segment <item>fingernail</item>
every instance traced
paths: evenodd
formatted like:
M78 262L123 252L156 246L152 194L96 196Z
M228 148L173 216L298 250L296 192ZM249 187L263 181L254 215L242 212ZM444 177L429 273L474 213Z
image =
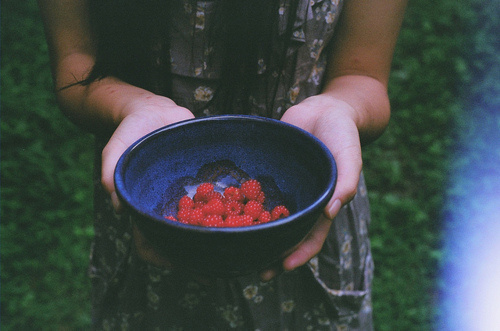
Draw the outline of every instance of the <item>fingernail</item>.
M111 195L111 201L113 206L116 213L121 213L122 209L122 205L116 193L117 192L112 192Z
M271 269L265 271L260 274L260 277L263 282L267 282L269 281L276 276L277 272L275 270Z
M338 199L336 199L328 209L328 218L332 219L336 216L340 209L342 204L341 205L341 201Z

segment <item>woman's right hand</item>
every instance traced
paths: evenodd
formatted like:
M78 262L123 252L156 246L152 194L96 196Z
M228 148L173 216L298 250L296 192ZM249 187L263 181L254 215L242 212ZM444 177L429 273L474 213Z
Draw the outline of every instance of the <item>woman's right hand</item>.
M92 40L92 32L89 24L86 0L62 1L38 0L47 38L47 44L50 50L51 66L58 103L64 114L76 125L97 135L109 136L110 132L114 132L102 152L102 170L101 179L103 187L110 194L115 210L120 211L120 204L115 191L114 180L114 171L118 160L122 154L130 145L143 136L163 126L195 117L188 109L178 106L171 100L135 86L126 83L112 76L99 79L89 84L79 84L78 82L85 79L95 64L95 40ZM134 230L134 239L138 253L143 259L157 265L165 265L164 260L158 255L141 234Z
M161 127L180 121L194 118L193 114L187 109L176 105L173 101L167 98L155 95L148 95L143 97L139 97L128 103L121 112L122 118L107 144L102 152L102 169L101 178L102 184L105 189L110 195L113 206L116 212L121 212L121 205L116 193L114 183L114 171L119 158L126 149L137 140L147 134ZM134 244L138 255L147 262L160 267L171 267L169 261L159 254L134 225L133 232Z
M171 100L165 97L150 94L137 98L125 105L121 112L121 120L102 152L102 169L101 178L102 184L106 191L110 194L115 210L119 212L121 208L119 200L115 191L114 180L114 171L119 158L126 149L141 137L157 129L170 124L184 120L194 118L194 116L188 109L178 106Z

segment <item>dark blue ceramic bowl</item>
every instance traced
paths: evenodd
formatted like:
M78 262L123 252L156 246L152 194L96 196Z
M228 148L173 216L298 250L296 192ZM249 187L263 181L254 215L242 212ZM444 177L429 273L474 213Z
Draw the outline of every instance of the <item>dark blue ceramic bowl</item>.
M335 188L337 172L335 162L329 150L316 138L303 130L280 121L253 116L233 115L224 115L189 120L170 125L150 133L133 144L120 158L115 171L115 183L117 192L139 229L159 251L174 264L192 271L219 276L236 276L260 270L280 259L286 251L298 244L310 230L331 197ZM265 224L233 228L211 228L184 224L164 218L180 196L189 192L196 183L202 181L217 181L228 184L232 181L240 181L245 176L261 180L268 198L268 209L274 204L285 203L292 213L289 217Z

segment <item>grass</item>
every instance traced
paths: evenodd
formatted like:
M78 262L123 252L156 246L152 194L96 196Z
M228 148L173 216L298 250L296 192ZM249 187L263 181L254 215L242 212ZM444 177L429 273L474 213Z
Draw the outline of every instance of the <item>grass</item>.
M500 61L493 43L499 16L491 5L472 0L459 6L452 0L438 2L423 0L410 3L395 55L390 91L393 113L390 125L382 138L364 149L365 172L372 206L371 238L376 267L373 297L376 330L431 330L438 315L437 300L442 289L438 280L440 267L445 264L443 220L467 192L467 183L450 185L450 175L475 161L477 155L452 153L460 150L474 151L474 146L487 146L488 135L476 135L480 128L468 125L483 116L485 110L498 108L498 73L494 71ZM92 237L92 177L93 138L70 123L57 109L52 89L47 50L35 1L1 1L2 52L1 57L1 136L1 323L4 330L75 330L88 328L90 322L89 281L86 276L90 241ZM496 133L500 122L491 121L488 133ZM462 141L472 142L460 148ZM464 109L474 109L465 116Z
M69 123L57 109L52 91L52 85L45 41L35 1L2 1L2 45L1 68L2 72L1 171L1 251L2 255L1 320L3 329L54 329L72 329L89 326L89 282L86 276L90 241L92 234L92 195L91 184L92 160L92 138Z

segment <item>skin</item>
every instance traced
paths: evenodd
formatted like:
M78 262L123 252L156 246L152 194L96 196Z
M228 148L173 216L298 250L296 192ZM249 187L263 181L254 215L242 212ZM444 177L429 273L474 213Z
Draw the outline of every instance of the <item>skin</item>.
M361 146L372 141L382 134L390 119L390 106L387 87L393 53L407 1L365 0L348 0L345 4L337 29L328 67L325 88L319 95L313 96L290 108L284 113L282 120L307 130L321 140L331 151L337 162L338 172L337 187L323 214L305 239L285 256L280 266L261 272L262 280L269 280L282 270L289 271L303 265L319 252L326 238L333 219L343 205L349 203L355 195L362 166ZM113 172L119 158L128 146L147 133L166 125L195 117L188 109L176 105L172 100L131 85L112 77L105 78L86 86L77 85L63 90L59 89L86 77L94 63L94 47L86 17L85 0L39 0L51 57L51 64L59 105L68 118L81 127L96 134L114 133L102 153L102 184L111 197L116 210L121 210L113 182ZM135 245L139 255L145 260L160 266L169 266L168 261L159 256L139 232L134 230Z

